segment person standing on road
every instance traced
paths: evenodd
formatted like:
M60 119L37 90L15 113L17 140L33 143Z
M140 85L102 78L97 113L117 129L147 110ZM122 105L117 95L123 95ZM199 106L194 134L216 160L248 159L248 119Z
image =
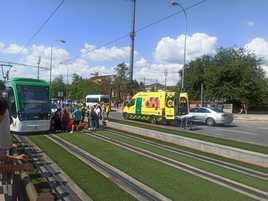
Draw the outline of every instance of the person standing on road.
M90 132L92 125L92 121L91 114L92 108L88 106L87 109L86 115L87 117L87 127Z
M61 114L61 128L63 132L69 131L68 130L68 123L70 119L70 117L69 113L65 107L63 111Z
M76 108L72 114L73 120L72 130L71 133L72 133L77 130L78 132L79 128L79 125L81 121L82 117L82 114L80 110L78 109L80 108Z
M109 114L111 109L110 108L110 104L108 103L106 104L105 105L104 110L106 114L106 119L109 120Z
M94 132L95 131L97 127L98 117L95 110L96 109L94 105L91 109L90 115L91 119L91 128Z
M95 108L96 118L97 116L96 123L96 128L98 129L100 127L100 123L99 122L101 118L101 109L100 105L96 105Z

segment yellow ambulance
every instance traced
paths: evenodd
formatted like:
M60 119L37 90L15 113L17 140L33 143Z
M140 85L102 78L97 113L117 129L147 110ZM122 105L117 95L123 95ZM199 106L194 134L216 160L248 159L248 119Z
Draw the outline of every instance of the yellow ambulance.
M189 105L188 96L186 92L178 95L174 92L168 91L160 91L156 92L139 92L132 97L129 101L127 101L123 109L123 115L124 119L128 119L148 121L152 123L165 123L175 120L176 116L184 115L189 113Z

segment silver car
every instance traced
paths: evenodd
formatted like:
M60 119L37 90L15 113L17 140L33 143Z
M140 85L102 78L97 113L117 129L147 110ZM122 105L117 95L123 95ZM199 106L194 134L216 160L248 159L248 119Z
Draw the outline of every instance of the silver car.
M204 123L208 125L209 126L213 126L217 124L228 124L232 123L233 119L233 115L230 113L225 113L220 110L217 108L199 107L198 107L190 110L190 113L193 117L193 121L198 122Z

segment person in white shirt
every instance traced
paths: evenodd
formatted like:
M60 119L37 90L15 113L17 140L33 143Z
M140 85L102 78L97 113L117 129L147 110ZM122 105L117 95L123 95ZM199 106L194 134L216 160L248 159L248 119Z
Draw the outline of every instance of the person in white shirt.
M12 145L10 133L10 122L8 108L8 104L6 100L2 97L2 95L5 89L5 86L3 82L1 80L0 82L0 155L4 155L7 151Z
M9 150L13 147L10 132L10 118L8 110L8 104L6 100L2 97L2 94L4 87L2 82L0 82L0 161L11 160L18 160L27 161L28 159L29 158L25 155L24 154L15 156L8 155Z
M7 102L2 98L0 96L0 154L2 151L2 153L11 148L12 144L10 133L10 122Z

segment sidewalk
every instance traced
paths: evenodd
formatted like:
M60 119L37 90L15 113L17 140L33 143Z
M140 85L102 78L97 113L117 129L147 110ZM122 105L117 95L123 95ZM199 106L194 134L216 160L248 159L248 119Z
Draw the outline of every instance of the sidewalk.
M249 121L267 121L268 124L268 114L234 114L234 120Z

